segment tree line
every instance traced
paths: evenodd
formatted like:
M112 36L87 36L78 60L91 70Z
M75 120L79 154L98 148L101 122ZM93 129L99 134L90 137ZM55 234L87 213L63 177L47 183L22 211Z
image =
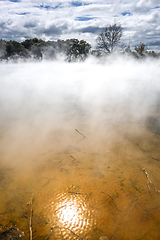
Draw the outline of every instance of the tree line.
M129 43L126 47L121 40L123 34L123 30L121 25L115 23L108 27L104 28L97 38L97 45L95 50L91 50L91 45L84 40L72 39L52 41L45 41L41 39L35 38L31 39L27 39L21 42L0 40L0 60L17 59L21 58L23 59L27 59L31 58L40 60L43 59L56 59L57 55L62 54L68 62L77 61L84 61L90 54L96 57L100 57L111 53L115 51L119 51L123 54L127 54L131 55L136 58L143 58L149 56L155 57L159 57L160 54L153 51L147 51L146 47L144 43L140 43L139 46L135 46L134 51L131 51Z
M136 58L144 58L148 56L156 57L160 57L160 53L157 53L153 51L147 51L147 49L144 43L140 43L139 46L135 46L134 51L131 51L130 46L128 43L127 47L121 40L123 34L123 30L120 24L118 24L114 23L114 24L109 26L109 27L104 28L97 38L97 53L100 54L107 53L109 54L115 51L116 48L124 54L127 54L132 56Z
M43 58L46 59L56 59L57 55L61 54L64 55L66 60L70 62L71 61L76 61L77 59L81 60L85 60L89 53L91 48L90 44L83 40L73 39L62 40L52 41L48 41L46 42L41 39L34 38L32 39L25 39L27 40L21 42L0 40L0 58L1 60L8 59L17 59L21 58L26 59L32 58L35 59L39 59L39 60Z

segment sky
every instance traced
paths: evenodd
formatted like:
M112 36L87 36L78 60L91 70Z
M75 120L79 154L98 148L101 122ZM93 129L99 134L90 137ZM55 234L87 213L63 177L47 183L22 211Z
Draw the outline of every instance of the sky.
M0 17L0 39L20 41L27 39L36 37L45 41L51 40L55 41L59 39L65 40L66 39L76 38L80 40L83 39L91 44L92 48L96 48L96 40L101 31L106 27L115 23L120 24L123 30L123 35L122 40L125 45L130 45L132 50L142 42L145 44L148 50L160 51L160 0L77 0L68 1L70 0L46 0L42 1L34 0L0 0L0 8L1 12Z

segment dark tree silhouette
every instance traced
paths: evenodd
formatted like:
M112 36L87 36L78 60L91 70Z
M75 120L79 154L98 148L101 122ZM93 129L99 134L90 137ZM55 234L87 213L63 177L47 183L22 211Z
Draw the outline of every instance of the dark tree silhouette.
M109 27L104 28L104 29L100 34L97 39L97 48L105 52L111 53L120 42L122 35L122 29L121 25L117 25L116 22L114 25L110 25Z
M85 60L89 53L89 51L91 47L91 45L85 41L84 40L80 40L80 41L77 39L70 39L68 42L67 56L67 60L70 62L71 61L75 61L77 59L81 60Z
M145 53L146 49L145 44L144 43L140 43L140 45L135 47L136 52L140 54L143 54L144 51Z

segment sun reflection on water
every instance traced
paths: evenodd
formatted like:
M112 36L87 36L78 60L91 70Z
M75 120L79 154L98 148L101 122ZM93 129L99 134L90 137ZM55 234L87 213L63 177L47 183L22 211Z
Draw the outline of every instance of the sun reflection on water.
M83 219L83 211L87 210L86 209L86 206L81 207L79 200L81 199L71 199L66 203L65 201L60 203L59 206L59 212L57 214L58 217L60 222L61 223L67 227L71 226L75 227L79 225L79 224Z
M88 205L86 200L87 196L79 193L75 193L71 194L66 192L67 193L64 193L58 194L54 200L49 206L47 210L47 216L49 219L53 229L54 229L54 234L63 235L64 239L73 239L73 235L82 236L86 236L93 228L96 224L95 218L93 217L94 213L93 209Z

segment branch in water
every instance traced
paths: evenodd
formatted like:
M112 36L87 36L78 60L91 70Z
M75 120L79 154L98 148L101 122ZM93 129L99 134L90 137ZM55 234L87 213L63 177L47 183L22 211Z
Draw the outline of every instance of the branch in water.
M28 206L30 203L31 207L30 212L30 217L29 226L30 238L28 239L32 240L32 218L33 210L32 206L33 202L33 197L34 193L33 192L30 202L27 203Z
M75 129L77 132L85 138L87 137L84 135L76 129Z

